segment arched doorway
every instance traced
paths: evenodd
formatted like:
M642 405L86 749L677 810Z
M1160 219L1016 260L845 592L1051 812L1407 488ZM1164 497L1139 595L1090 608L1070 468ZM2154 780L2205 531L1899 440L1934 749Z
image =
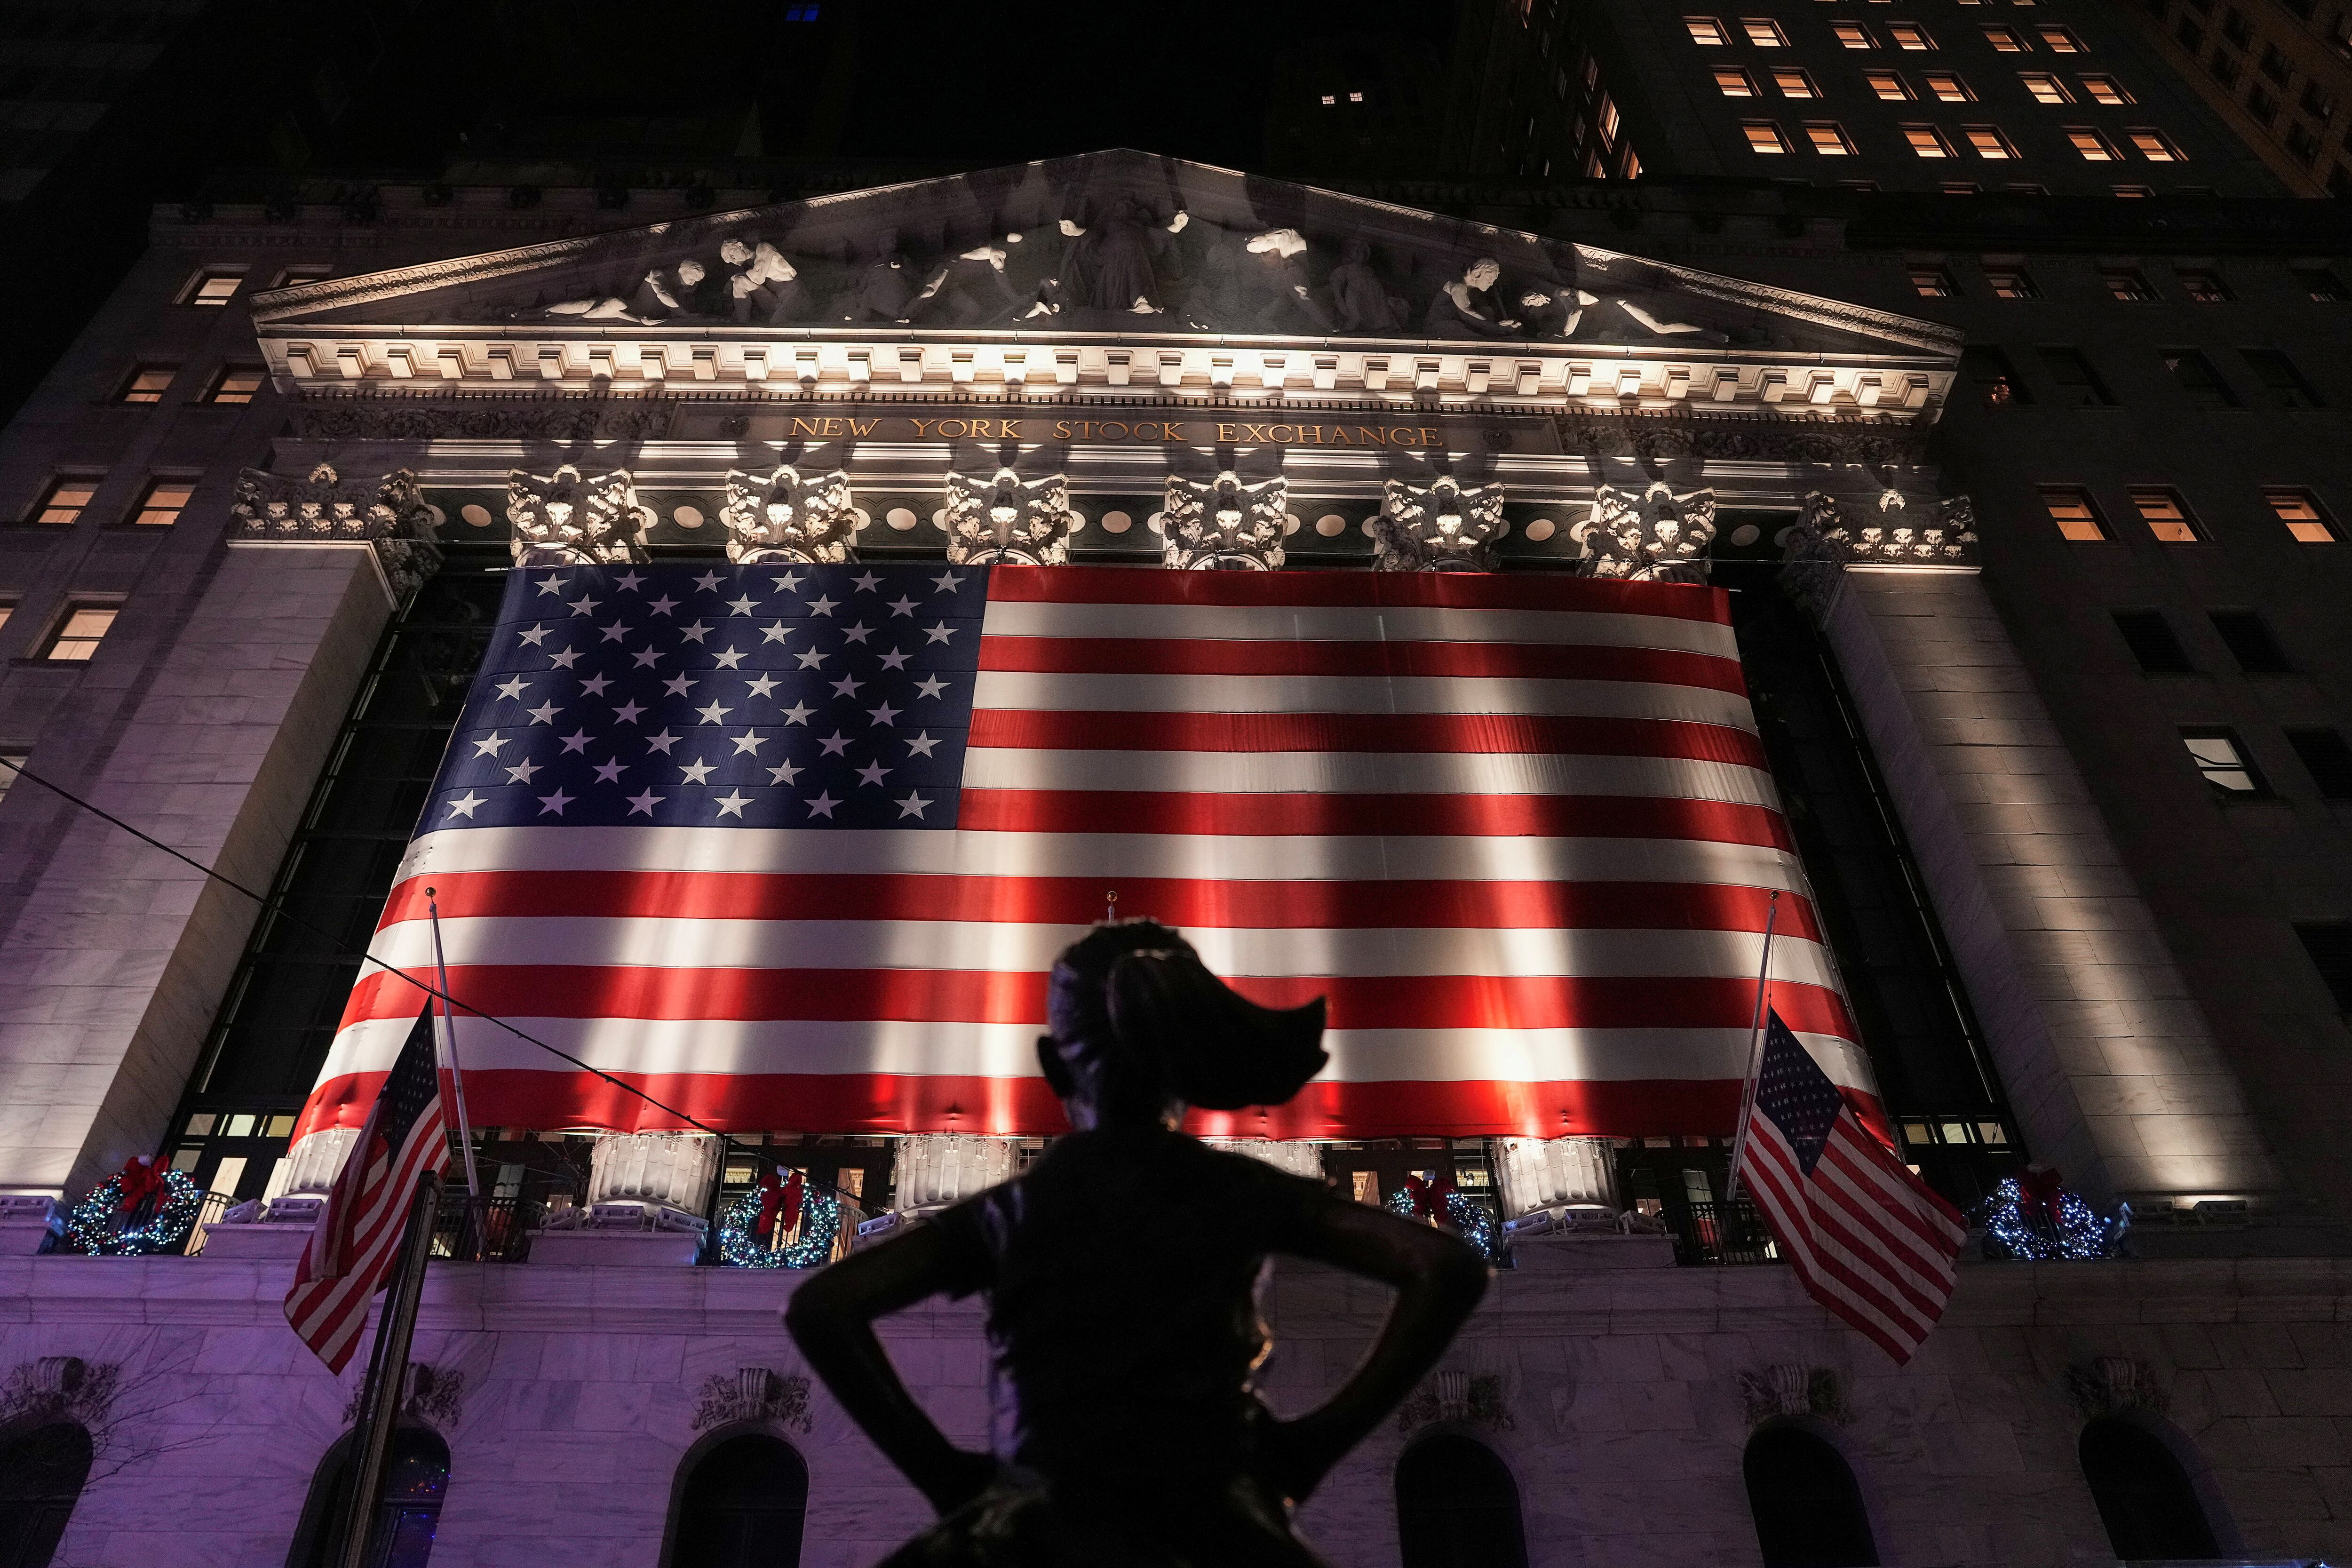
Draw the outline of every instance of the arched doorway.
M1398 1464L1395 1479L1398 1527L1403 1568L1526 1568L1528 1558L1517 1486L1501 1459L1481 1443L1459 1435L1442 1433L1427 1436L1409 1447Z
M1831 1443L1798 1426L1781 1425L1765 1427L1749 1441L1743 1458L1743 1475L1765 1568L1874 1568L1879 1560L1861 1494L1849 1466Z
M674 1568L798 1568L809 1487L805 1462L789 1444L767 1433L751 1432L728 1437L692 1458L679 1491L665 1563Z
M0 1445L0 1568L48 1568L91 1465L93 1447L89 1433L78 1423L57 1420L21 1433Z
M447 1445L428 1427L403 1426L394 1433L383 1496L372 1522L368 1568L426 1568L450 1472ZM335 1568L342 1524L349 1512L355 1435L347 1433L328 1452L318 1466L288 1559L289 1568Z
M2104 1416L2086 1425L2078 1443L2078 1458L2116 1556L2126 1561L2212 1558L2221 1555L2214 1531L2184 1467L2158 1436L2127 1420Z

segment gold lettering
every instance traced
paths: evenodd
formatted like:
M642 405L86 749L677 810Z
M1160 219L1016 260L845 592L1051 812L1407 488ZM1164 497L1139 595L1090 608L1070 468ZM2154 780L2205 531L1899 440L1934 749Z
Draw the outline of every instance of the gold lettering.
M1360 426L1357 429L1360 444L1384 447L1388 444L1385 432L1378 428Z
M1244 423L1242 426L1244 434L1243 440L1264 443L1267 440L1264 426Z
M794 437L805 436L816 437L820 433L814 421L797 416L793 419L790 434Z
M1161 439L1168 442L1181 442L1186 439L1182 433L1182 428L1181 423L1168 423L1164 422L1160 425Z
M842 420L837 417L826 417L822 422L822 434L827 437L838 437L845 433Z
M861 421L852 416L847 421L852 435L862 437L871 435L879 424L878 418L870 418Z
M1425 447L1437 446L1442 444L1442 430L1438 427L1421 427L1421 444Z
M919 439L926 438L928 433L924 426L931 421L924 419L910 417L909 421L913 427L915 437Z
M1060 440L1067 440L1072 438L1070 421L1063 420L1056 422L1055 428L1055 438Z
M1238 439L1234 433L1234 426L1221 423L1215 426L1217 433L1216 440L1222 444L1229 444Z
M1107 440L1124 440L1129 437L1129 426L1122 422L1105 422L1101 426L1102 437Z
M1322 444L1323 427L1299 426L1297 429L1297 439L1304 444Z
M938 433L940 437L946 439L961 438L969 434L971 422L964 420L942 420L939 422ZM950 426L955 426L954 429L950 430Z
M1349 437L1347 426L1333 426L1332 430L1331 444L1345 446L1353 446L1358 444Z

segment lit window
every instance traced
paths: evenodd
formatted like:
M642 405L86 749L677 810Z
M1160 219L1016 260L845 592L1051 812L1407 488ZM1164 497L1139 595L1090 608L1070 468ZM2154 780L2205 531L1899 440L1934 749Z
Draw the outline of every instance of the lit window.
M1750 45L1759 47L1785 47L1788 40L1779 24L1769 18L1742 18L1740 26Z
M2112 76L2085 74L2079 77L2083 89L2095 102L2109 106L2123 106L2135 100Z
M2046 47L2058 54L2072 55L2084 52L2084 47L2070 28L2057 25L2045 25L2035 27L2035 31Z
M90 659L115 620L118 611L110 606L72 605L42 657L51 662L85 662Z
M1790 149L1778 127L1770 122L1744 122L1743 129L1751 150L1759 153L1770 154L1786 153Z
M1693 41L1700 46L1719 47L1726 43L1727 39L1719 21L1712 17L1686 16L1684 21Z
M1362 104L1365 100L1365 94L1359 90L1350 90L1348 94L1348 100L1352 104Z
M2216 794L2225 798L2260 795L2267 793L2249 757L2234 732L2227 730L2181 730L2179 737L2199 771Z
M234 295L243 280L242 272L208 270L198 274L180 301L184 304L203 306L224 306Z
M2116 402L2087 359L2078 349L2063 345L2043 345L2036 351L2044 369L2057 386L2061 405L2076 406L2111 406Z
M1997 25L1987 26L1983 29L1987 40L1997 52L2007 53L2029 52L2029 47L2021 34L2011 27Z
M1912 125L1902 128L1905 138L1916 155L1924 159L1941 159L1952 156L1952 150L1941 132L1932 126Z
M34 521L50 524L69 524L78 521L95 495L100 480L93 478L61 478L53 481L36 509Z
M2201 536L2179 491L2164 487L2131 487L2126 490L2136 509L2158 542L2199 542Z
M2327 543L2339 542L2340 536L2313 491L2305 489L2284 487L2264 487L2262 495L2297 542L2308 543Z
M1620 114L1610 97L1604 92L1601 97L1596 113L1596 127L1604 145L1614 145L1621 125Z
M1957 297L1959 291L1949 271L1941 266L1918 265L1908 268L1908 276L1916 294L1924 298L1941 298Z
M2181 156L2177 148L2162 132L2152 128L2138 128L2126 131L2126 135L2133 146L2149 162L2170 163L2181 161Z
M1995 297L2009 300L2032 300L2039 298L2038 290L2030 274L2021 268L1987 267L1986 271L1987 281Z
M117 401L127 404L150 405L159 403L175 374L172 368L162 366L140 366L135 368L121 388Z
M1961 79L1950 72L1923 72L1923 79L1933 97L1945 102L1962 102L1974 101L1975 96Z
M1870 71L1865 73L1865 80L1877 98L1889 101L1903 101L1911 100L1912 95L1907 86L1897 73L1891 71Z
M1770 73L1775 86L1783 98L1806 100L1818 99L1821 95L1810 76L1801 68L1776 68Z
M2305 409L2325 407L2325 401L2285 353L2274 348L2247 347L2240 351L2262 384L2273 407Z
M322 263L307 263L285 268L277 274L271 285L272 289L283 289L305 283L321 280L331 275L331 266Z
M2046 486L2041 488L2041 495L2049 515L2057 525L2063 538L2075 542L2101 542L2111 538L2089 491L2084 488Z
M2154 195L2153 189L2147 186L2125 184L2112 187L2113 194L2116 198L2130 199L2144 199L2152 198Z
M1622 177L1629 180L1637 179L1642 175L1643 166L1633 149L1629 146L1623 150Z
M2213 303L2227 302L2233 299L2233 295L2219 273L2207 269L2179 269L2178 275L2184 291L2191 301L2200 303Z
M1808 138L1814 151L1821 155L1839 156L1852 155L1854 149L1841 127L1832 122L1807 122L1804 128Z
M2242 609L2216 609L2209 611L2209 620L2243 672L2254 674L2294 673L2294 667L2279 644L2268 622L2256 611Z
M213 405L243 405L251 403L266 380L266 372L261 366L224 365L216 374L202 401Z
M1865 28L1859 24L1850 23L1833 24L1832 33L1845 48L1867 50L1875 47L1874 42Z
M1886 29L1899 49L1912 51L1927 51L1936 48L1932 39L1920 26L1909 23L1889 23Z
M1338 100L1336 94L1324 94L1320 96L1320 103L1325 106L1336 106Z
M2030 95L2038 102L2045 104L2063 104L2073 101L2057 77L2047 73L2022 72L2020 77Z
M1734 67L1720 67L1714 69L1714 79L1723 96L1736 98L1754 98L1756 94L1754 83L1745 69Z
M2117 153L2099 131L2087 127L2068 127L2064 132L2071 145L2087 161L2098 163L2117 161ZM2126 194L2123 188L2118 188L2117 195Z
M2342 282L2330 268L2324 267L2303 267L2291 269L2298 286L2304 289L2313 302L2328 303L2342 303L2352 298Z
M2115 300L2124 302L2150 302L2158 298L2143 274L2133 268L2107 268L2100 272L2101 283Z
M173 479L156 479L150 484L131 521L136 524L149 526L167 526L176 522L182 511L190 502L194 488L194 480Z
M2015 150L1998 128L1986 126L1963 127L1962 132L1972 150L1980 157L1988 160L2003 161L2015 159Z

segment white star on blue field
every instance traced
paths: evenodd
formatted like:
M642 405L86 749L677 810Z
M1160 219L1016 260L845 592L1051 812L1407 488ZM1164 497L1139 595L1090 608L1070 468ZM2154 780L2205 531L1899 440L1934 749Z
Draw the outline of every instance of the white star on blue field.
M698 565L536 569L517 573L418 830L535 825L797 827L953 827L977 668L987 573L933 566Z

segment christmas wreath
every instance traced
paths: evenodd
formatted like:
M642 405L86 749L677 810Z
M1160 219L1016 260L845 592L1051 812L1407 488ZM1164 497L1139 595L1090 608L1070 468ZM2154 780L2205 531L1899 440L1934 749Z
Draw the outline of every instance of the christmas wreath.
M759 1184L732 1201L720 1215L719 1249L724 1262L736 1267L809 1268L821 1266L830 1258L842 1220L838 1200L808 1193L804 1175L796 1170L783 1175L772 1169L761 1175ZM797 1239L782 1247L775 1246L775 1237L791 1232L797 1225L802 1232Z
M205 1194L185 1173L163 1164L153 1156L135 1157L83 1198L68 1215L64 1238L74 1250L94 1256L141 1256L174 1250L184 1245L200 1213Z

